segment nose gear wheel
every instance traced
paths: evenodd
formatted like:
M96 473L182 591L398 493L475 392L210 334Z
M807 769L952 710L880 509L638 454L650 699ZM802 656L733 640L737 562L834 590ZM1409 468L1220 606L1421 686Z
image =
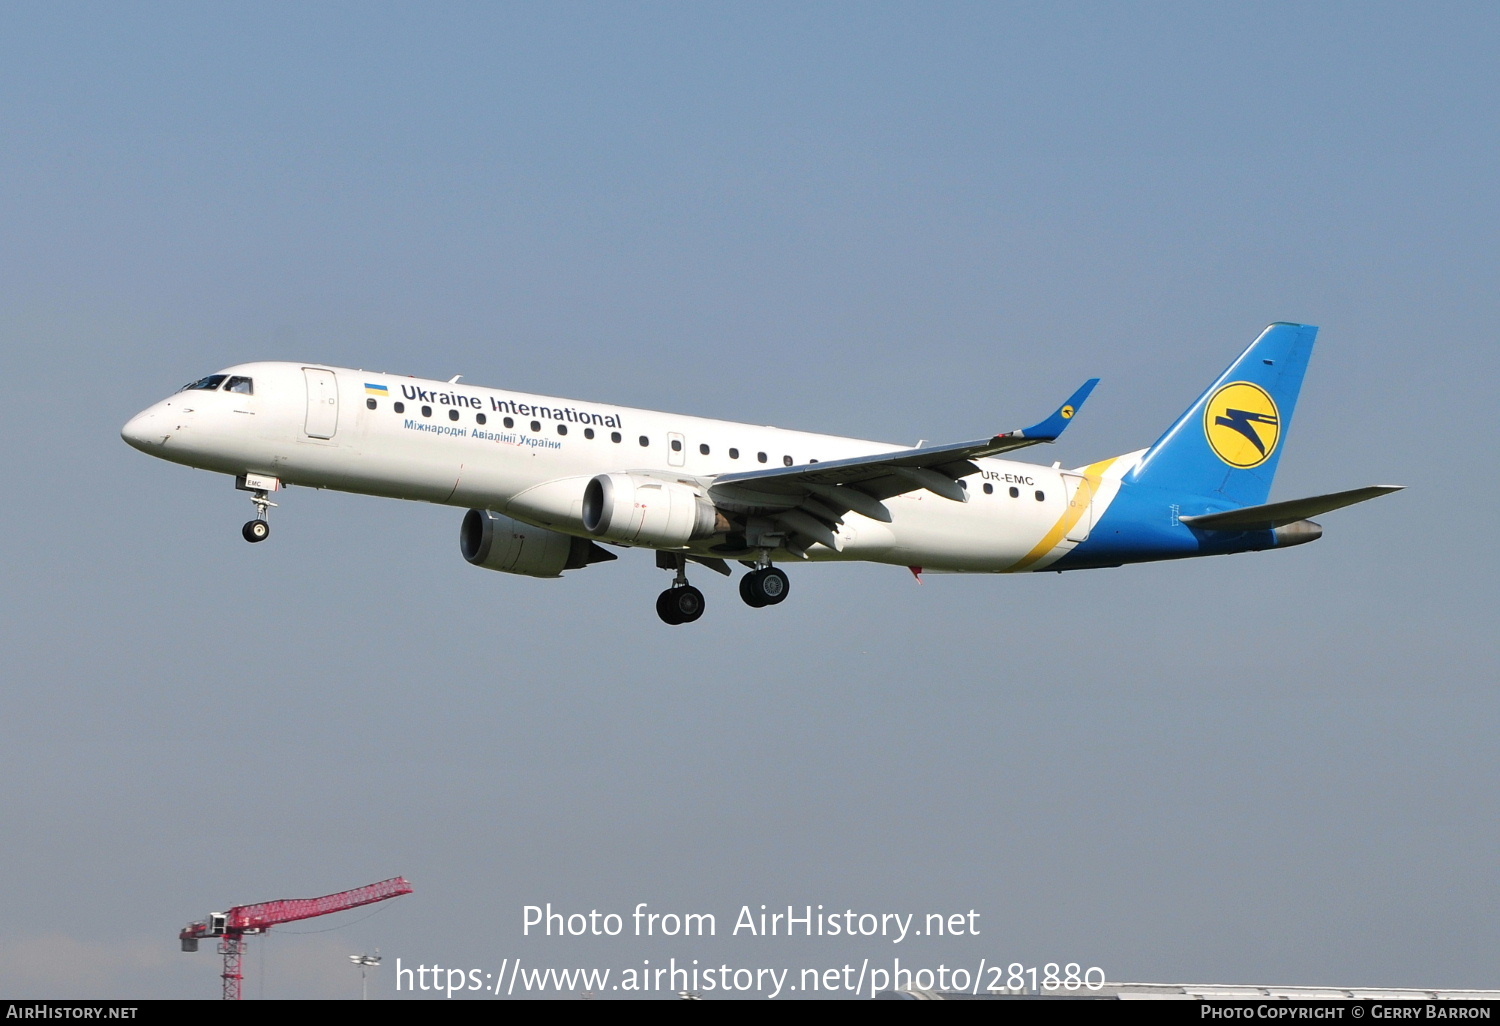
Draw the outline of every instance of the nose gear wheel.
M270 530L268 519L269 508L274 508L277 504L269 500L269 493L263 489L256 489L250 498L257 511L256 518L244 524L242 530L242 536L247 542L256 543L263 541L269 536Z

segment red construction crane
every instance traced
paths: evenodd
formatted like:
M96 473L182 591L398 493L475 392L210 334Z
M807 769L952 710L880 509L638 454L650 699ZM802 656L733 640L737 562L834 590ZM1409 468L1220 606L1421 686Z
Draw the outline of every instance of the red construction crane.
M241 965L247 935L266 933L274 925L330 914L412 893L412 888L405 878L397 877L366 886L316 898L300 899L285 899L233 907L226 912L210 914L206 920L189 924L179 934L183 952L197 951L199 940L206 937L220 937L218 950L223 956L223 999L240 1000L242 981Z

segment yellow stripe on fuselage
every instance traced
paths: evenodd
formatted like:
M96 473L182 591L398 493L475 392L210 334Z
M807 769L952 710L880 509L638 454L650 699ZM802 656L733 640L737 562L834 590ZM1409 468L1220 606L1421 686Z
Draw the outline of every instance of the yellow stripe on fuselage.
M1059 519L1028 554L1004 572L1016 572L1026 570L1050 553L1088 510L1097 494L1104 474L1119 457L1113 457L1094 464L1085 469L1077 491Z

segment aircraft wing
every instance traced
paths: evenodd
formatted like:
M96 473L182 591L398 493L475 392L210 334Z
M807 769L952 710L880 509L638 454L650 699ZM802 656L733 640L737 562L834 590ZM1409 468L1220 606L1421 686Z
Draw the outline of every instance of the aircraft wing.
M714 502L740 512L769 516L790 533L837 548L834 528L850 510L888 524L892 519L882 500L922 488L960 503L968 498L957 479L979 472L972 460L1001 454L1058 438L1099 380L1090 379L1043 421L1029 427L996 434L990 438L955 444L900 450L847 459L721 475L708 487Z

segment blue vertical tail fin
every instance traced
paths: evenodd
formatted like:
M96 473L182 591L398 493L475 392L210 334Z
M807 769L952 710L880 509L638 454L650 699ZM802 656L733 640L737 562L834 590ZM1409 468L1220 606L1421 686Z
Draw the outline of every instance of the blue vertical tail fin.
M1276 322L1265 329L1258 338L1148 450L1125 482L1223 501L1235 507L1266 503L1318 329L1307 325Z

